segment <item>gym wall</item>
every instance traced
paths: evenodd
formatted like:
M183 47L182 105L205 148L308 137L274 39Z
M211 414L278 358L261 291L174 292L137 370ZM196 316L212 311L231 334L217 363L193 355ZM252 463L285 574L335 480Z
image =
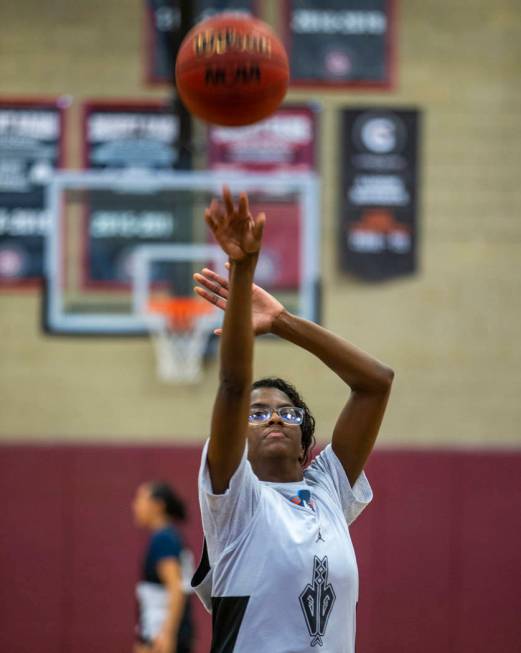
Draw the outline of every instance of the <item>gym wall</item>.
M321 122L323 323L393 366L397 380L379 442L381 446L408 444L456 446L474 444L487 447L519 444L520 348L516 346L520 315L518 262L521 256L520 190L517 162L521 148L519 67L521 59L519 8L513 0L465 3L401 0L396 1L396 84L392 92L291 91L288 99L318 99L323 107ZM0 293L0 416L0 439L138 441L199 441L206 433L217 376L216 363L211 364L201 386L187 390L160 385L155 377L153 351L147 340L61 339L44 337L39 330L39 292ZM416 276L383 284L364 284L345 277L338 267L336 244L339 154L338 147L338 107L364 105L417 106L424 114L421 151L420 270ZM141 0L76 2L27 0L21 4L2 2L0 92L5 96L71 95L67 158L70 165L79 166L79 103L86 98L161 98L167 91L145 86L142 61L144 7ZM276 373L296 381L317 415L320 437L327 440L346 393L341 383L305 354L278 342L259 342L256 351L256 374ZM267 2L265 15L275 15L275 2Z

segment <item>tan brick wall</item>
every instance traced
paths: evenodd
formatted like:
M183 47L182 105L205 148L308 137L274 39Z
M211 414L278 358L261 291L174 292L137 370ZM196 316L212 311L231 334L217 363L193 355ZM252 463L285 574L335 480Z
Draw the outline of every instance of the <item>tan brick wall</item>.
M391 93L330 92L313 95L323 103L321 145L323 188L322 262L325 324L392 365L397 373L395 389L380 439L381 444L520 444L521 349L517 343L520 330L521 194L518 169L521 159L521 8L516 0L476 0L472 2L398 0L398 85ZM215 363L200 387L188 390L161 385L155 380L151 345L139 340L74 340L46 338L39 334L37 294L0 294L0 438L121 439L152 439L199 438L206 433L216 381ZM337 107L364 104L419 106L423 112L420 273L416 277L381 285L365 285L346 278L337 269L335 250L338 166ZM0 2L0 92L5 95L71 94L75 102L71 115L69 161L78 164L78 102L87 97L163 97L164 91L146 88L141 81L141 0ZM256 354L256 374L277 373L296 381L317 415L320 436L327 437L346 395L341 383L306 354L275 342L260 342ZM305 92L291 92L292 100L309 97Z

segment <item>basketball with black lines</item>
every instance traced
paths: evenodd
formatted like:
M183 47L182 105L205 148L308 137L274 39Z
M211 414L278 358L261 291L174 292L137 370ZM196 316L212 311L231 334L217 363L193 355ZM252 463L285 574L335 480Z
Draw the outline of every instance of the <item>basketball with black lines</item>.
M288 57L280 40L267 24L260 20L238 12L224 12L198 23L186 36L181 45L177 56L175 72L177 90L183 103L192 114L206 122L224 126L239 126L251 124L266 118L278 108L286 93L289 77Z

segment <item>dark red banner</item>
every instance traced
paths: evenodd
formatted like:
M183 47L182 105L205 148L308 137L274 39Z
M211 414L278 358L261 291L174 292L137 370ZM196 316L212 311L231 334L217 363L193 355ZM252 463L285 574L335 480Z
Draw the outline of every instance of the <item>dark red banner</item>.
M210 127L208 133L208 164L211 169L260 172L283 171L309 171L314 169L316 164L316 111L310 106L284 106L268 119L249 126L238 128Z
M210 127L208 131L208 165L209 169L252 172L268 172L313 171L316 163L316 111L310 106L286 106L281 108L271 117L254 125L238 128ZM260 284L274 290L293 290L299 287L300 273L299 256L300 252L301 224L298 204L292 201L253 206L253 210L266 212L268 219L263 239L263 247L256 278Z

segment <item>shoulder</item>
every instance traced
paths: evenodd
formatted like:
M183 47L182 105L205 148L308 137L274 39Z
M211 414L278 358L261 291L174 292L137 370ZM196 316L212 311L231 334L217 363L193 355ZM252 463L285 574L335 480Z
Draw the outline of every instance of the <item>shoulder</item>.
M307 482L316 488L322 488L340 504L348 524L351 524L370 502L373 496L371 488L363 470L353 486L351 486L342 464L332 449L331 445L327 445L323 450L313 461L305 471L304 475Z
M312 461L304 471L304 477L307 482L311 484L324 484L324 475L329 476L333 473L338 472L341 465L334 453L330 444L327 444L322 450Z
M177 530L173 527L167 527L154 533L151 539L150 548L153 553L162 557L172 556L176 557L180 554L183 547L182 540Z

